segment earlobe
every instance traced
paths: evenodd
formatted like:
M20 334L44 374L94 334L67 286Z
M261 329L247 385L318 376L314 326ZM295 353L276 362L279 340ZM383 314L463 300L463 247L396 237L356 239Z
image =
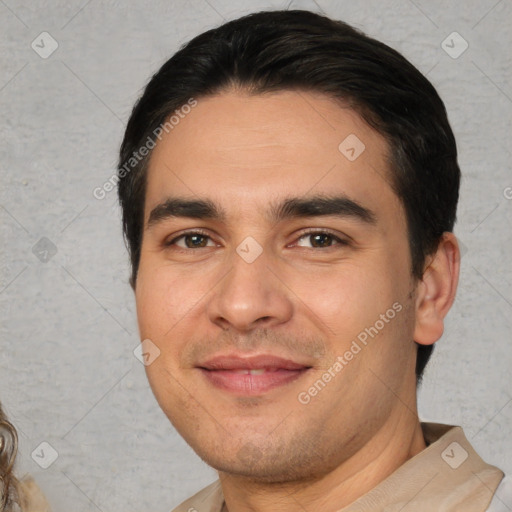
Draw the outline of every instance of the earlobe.
M417 287L416 304L416 319L414 335L414 341L423 345L430 345L436 342L443 334L445 317L453 303L456 293L459 275L460 263L460 253L456 237L453 233L445 232L441 238L436 252L430 257L422 278Z

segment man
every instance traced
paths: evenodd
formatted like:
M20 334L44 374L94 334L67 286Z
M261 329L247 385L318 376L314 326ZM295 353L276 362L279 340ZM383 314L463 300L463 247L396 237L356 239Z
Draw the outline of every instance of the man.
M397 52L346 25L306 11L258 12L197 36L168 61L151 80L131 114L120 153L119 190L124 230L129 247L141 340L152 361L146 368L152 390L171 423L203 460L219 471L219 480L179 506L175 511L360 511L365 510L486 511L504 474L478 457L459 427L419 422L415 391L455 296L459 271L459 249L453 233L460 177L455 141L441 100L430 83Z

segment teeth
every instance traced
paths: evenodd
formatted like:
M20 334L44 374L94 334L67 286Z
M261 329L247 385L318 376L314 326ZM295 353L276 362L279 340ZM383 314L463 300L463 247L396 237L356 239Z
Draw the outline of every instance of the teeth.
M252 375L260 375L264 373L265 373L266 370L264 369L254 369L249 371L249 373Z
M266 370L264 369L244 369L240 370L233 370L233 373L241 374L260 375L264 374Z

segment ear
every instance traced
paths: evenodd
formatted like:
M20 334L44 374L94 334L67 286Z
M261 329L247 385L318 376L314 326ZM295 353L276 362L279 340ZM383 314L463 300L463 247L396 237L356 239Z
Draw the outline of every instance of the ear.
M453 303L455 296L458 282L460 265L460 252L455 234L446 231L442 236L435 254L431 256L421 279L417 287L416 306L416 318L414 334L414 341L423 345L430 345L436 342L443 334L445 317Z

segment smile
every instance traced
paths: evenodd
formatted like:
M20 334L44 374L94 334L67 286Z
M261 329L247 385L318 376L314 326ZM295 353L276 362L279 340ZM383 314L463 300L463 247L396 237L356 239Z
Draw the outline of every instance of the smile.
M219 389L241 395L256 395L266 393L273 389L289 384L304 375L311 367L307 365L270 355L263 355L248 357L242 357L235 355L222 356L222 355L211 359L198 367L204 377L210 384Z

